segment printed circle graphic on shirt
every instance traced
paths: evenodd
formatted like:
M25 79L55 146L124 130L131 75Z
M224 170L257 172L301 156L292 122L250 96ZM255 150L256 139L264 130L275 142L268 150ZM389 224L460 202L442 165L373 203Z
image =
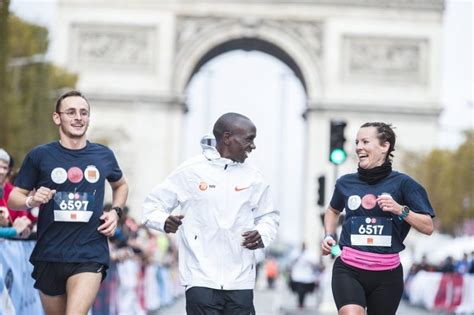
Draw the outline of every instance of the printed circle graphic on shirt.
M353 195L349 197L348 202L348 206L350 210L356 210L360 207L361 203L361 199L360 196L356 195Z
M365 221L367 224L371 223L371 220L368 216Z
M74 193L69 193L68 195L68 199L72 199L70 200L74 199L75 196Z
M200 182L199 187L200 190L203 191L207 190L208 186L209 185L205 182Z
M99 180L100 176L99 170L93 165L88 165L90 166L87 166L84 172L84 176L86 180L90 183L95 183Z
M365 209L369 210L374 208L376 205L376 196L372 194L366 194L362 199L362 205Z
M79 183L83 178L83 173L81 169L77 167L71 167L68 171L67 173L69 181L70 181L73 183Z
M62 184L67 180L68 176L68 175L65 169L60 167L56 167L58 168L54 168L51 173L51 178L54 183L58 184Z

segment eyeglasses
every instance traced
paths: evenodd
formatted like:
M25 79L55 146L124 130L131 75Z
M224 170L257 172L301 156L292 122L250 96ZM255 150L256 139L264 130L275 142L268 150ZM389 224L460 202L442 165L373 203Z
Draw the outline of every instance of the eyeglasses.
M83 110L77 111L73 109L70 110L57 112L59 114L65 114L67 117L72 119L76 117L77 113L79 113L79 116L82 118L88 118L90 114L88 110Z

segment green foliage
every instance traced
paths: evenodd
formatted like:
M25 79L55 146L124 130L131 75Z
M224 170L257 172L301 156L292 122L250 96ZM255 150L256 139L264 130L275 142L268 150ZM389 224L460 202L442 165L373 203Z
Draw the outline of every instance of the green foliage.
M8 7L5 13L3 10L0 19L7 17L0 39L0 77L5 78L4 83L0 82L0 115L2 122L0 129L0 146L7 149L16 161L20 162L32 147L50 141L57 138L57 129L52 122L51 116L54 109L54 103L60 89L75 87L77 76L47 62L40 61L32 56L43 56L48 50L48 32L46 28L26 22L13 15L8 15ZM6 60L6 66L1 68L1 60Z
M7 41L8 28L7 17L8 19L9 1L7 0L0 0L0 119L3 121L0 124L0 146L3 145L2 136L6 132L7 128L5 125L5 121L4 117L7 117L7 108L6 104L7 100L8 82L6 72L7 74L7 65L9 52L8 49L8 39Z
M40 26L23 21L18 17L11 15L9 17L9 42L11 57L20 57L29 56L33 54L43 54L47 52L48 44L48 30L44 27Z
M425 156L420 156L414 153L408 154L404 160L404 167L408 173L420 182L427 189L432 205L435 210L437 219L436 220L441 231L446 233L455 234L460 230L464 221L468 219L474 219L474 162L474 131L465 132L465 142L454 151L448 150L435 149Z

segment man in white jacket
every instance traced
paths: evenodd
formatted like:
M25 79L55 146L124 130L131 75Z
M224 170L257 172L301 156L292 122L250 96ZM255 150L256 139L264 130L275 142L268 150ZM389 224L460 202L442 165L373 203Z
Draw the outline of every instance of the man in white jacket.
M244 163L250 152L255 149L256 128L249 118L237 113L226 113L215 122L213 131L216 141L215 147L208 143L203 145L203 154L186 161L173 172L147 196L143 206L144 214L144 222L148 227L169 233L178 232L180 280L186 288L186 314L201 314L205 315L224 314L228 315L255 314L253 303L253 293L256 265L255 250L267 247L275 239L279 222L279 212L274 209L269 187L258 170ZM170 215L179 205L181 209L179 215Z

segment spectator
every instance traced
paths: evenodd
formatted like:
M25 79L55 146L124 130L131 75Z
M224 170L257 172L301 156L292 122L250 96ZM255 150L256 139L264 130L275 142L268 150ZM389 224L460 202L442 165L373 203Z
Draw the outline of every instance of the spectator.
M16 219L11 227L9 226L10 224L8 212L7 208L1 206L0 211L0 238L26 238L30 235L31 231L30 226L31 226L31 222L28 218L24 217L20 217Z
M4 149L0 148L0 228L0 237L5 238L13 238L18 237L25 238L29 236L31 232L31 220L27 218L17 219L18 216L12 216L16 211L8 209L7 205L8 197L14 186L6 180L11 173L13 164L13 160L10 156Z
M417 272L421 270L425 271L432 272L436 271L436 267L429 263L428 263L426 255L423 255L420 263L419 264L415 264L416 269L416 273Z
M0 207L4 207L7 208L7 201L10 193L12 189L11 185L7 182L8 175L10 174L11 170L10 166L11 160L10 156L4 149L0 148Z
M459 273L460 274L465 274L469 272L470 266L470 260L469 262L467 253L464 253L462 260L456 262L455 267L455 272Z
M318 260L316 254L308 250L307 249L305 243L303 243L300 250L293 253L290 259L291 263L291 270L290 274L291 280L291 289L297 294L298 300L298 308L304 308L305 300L307 294L312 293L315 289L318 281L319 271Z
M8 208L12 223L19 217L27 217L32 223L32 230L34 229L33 226L36 227L37 218L39 209L40 208L36 208L28 210L29 209L19 210L15 210L9 209ZM6 180L4 185L5 189L5 205L8 201L8 196L15 186L13 184L15 180L18 173L14 169L14 160L10 155L9 169Z
M274 257L270 256L267 260L265 264L265 271L267 280L268 288L270 289L274 289L275 280L277 279L278 275L278 265L276 260Z
M454 260L452 256L448 256L445 260L440 267L440 272L449 273L453 273L455 270Z
M474 273L474 251L472 251L471 254L470 265L469 269L469 273L472 274Z

